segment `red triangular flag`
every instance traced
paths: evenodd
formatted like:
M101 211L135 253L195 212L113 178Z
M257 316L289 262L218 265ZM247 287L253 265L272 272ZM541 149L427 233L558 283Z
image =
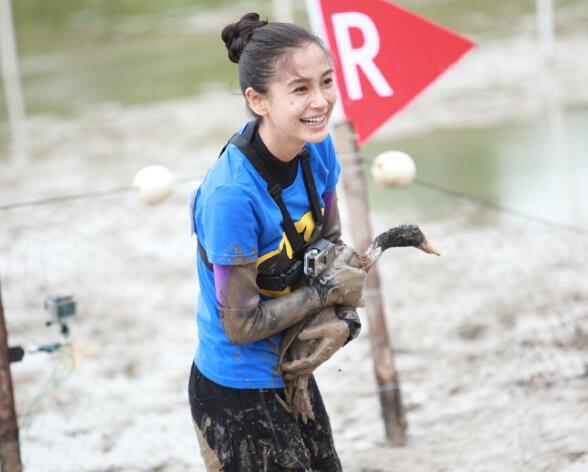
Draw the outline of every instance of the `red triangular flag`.
M327 39L335 58L335 67L342 104L346 116L354 125L360 144L364 142L389 119L412 100L464 54L474 46L473 42L432 22L384 0L319 0Z

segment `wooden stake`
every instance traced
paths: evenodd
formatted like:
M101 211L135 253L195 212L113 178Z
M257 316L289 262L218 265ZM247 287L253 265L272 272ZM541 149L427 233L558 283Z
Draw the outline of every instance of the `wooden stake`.
M395 367L395 357L387 331L377 266L368 273L365 289L366 310L368 317L371 349L387 439L397 446L405 443L407 424L403 408L398 374ZM342 174L348 212L352 219L351 230L354 248L360 253L364 252L372 240L368 199L362 158L359 154L357 140L351 123L344 122L335 126L334 135L338 158L342 161Z
M0 284L0 470L3 472L22 472L22 467L20 455L19 436L16 416L10 367L7 333L4 316L4 312Z

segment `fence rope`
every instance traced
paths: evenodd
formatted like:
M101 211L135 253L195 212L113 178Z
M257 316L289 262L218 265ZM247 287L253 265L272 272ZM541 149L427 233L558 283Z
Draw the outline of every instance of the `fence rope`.
M100 198L118 194L127 193L136 191L135 187L131 186L124 186L110 189L66 195L26 201L10 203L4 205L0 205L0 211L7 211L19 208L31 207L61 203L86 199ZM195 181L202 179L204 175L197 175L195 176L190 176L173 179L174 184L183 183Z
M535 215L529 214L520 210L511 208L501 204L489 201L479 197L456 190L450 189L430 181L419 178L415 178L414 183L422 187L428 188L458 199L473 201L477 203L513 217L535 223L539 223L552 229L556 229L571 232L584 237L588 237L588 228L584 228L577 226L554 221L547 218Z
M428 189L437 191L451 197L458 199L471 201L493 209L501 213L526 221L543 225L550 228L570 232L583 237L588 237L588 228L584 228L576 225L567 224L551 220L547 218L532 214L497 203L457 190L448 188L433 182L420 178L414 178L415 184ZM20 208L54 204L85 199L100 198L122 193L132 192L136 190L133 186L125 186L101 191L97 191L66 195L41 199L11 203L0 205L0 211L7 211ZM183 183L201 180L204 176L204 174L193 176L189 176L173 179L173 183Z

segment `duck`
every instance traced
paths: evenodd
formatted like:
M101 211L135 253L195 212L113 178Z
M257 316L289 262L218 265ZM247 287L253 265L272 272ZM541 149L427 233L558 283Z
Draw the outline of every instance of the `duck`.
M349 262L350 266L362 269L367 272L374 266L386 250L397 247L413 247L426 253L440 256L439 252L430 245L426 237L418 225L414 224L403 224L391 228L374 238L364 254L354 253ZM301 340L297 337L303 329L333 322L337 318L335 306L329 306L322 309L313 316L308 317L285 331L280 348L280 369L283 363L303 359L311 355L317 344L317 340ZM305 374L297 377L284 376L285 390L285 401L278 397L283 406L296 417L300 416L305 425L309 419L314 420L314 414L308 392L308 384L311 374Z

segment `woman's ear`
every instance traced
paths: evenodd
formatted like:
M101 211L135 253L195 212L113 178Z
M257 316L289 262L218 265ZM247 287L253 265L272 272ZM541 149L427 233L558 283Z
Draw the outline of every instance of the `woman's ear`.
M251 87L248 87L245 91L245 96L250 108L256 115L260 116L264 116L267 114L266 99L264 95L256 91Z

